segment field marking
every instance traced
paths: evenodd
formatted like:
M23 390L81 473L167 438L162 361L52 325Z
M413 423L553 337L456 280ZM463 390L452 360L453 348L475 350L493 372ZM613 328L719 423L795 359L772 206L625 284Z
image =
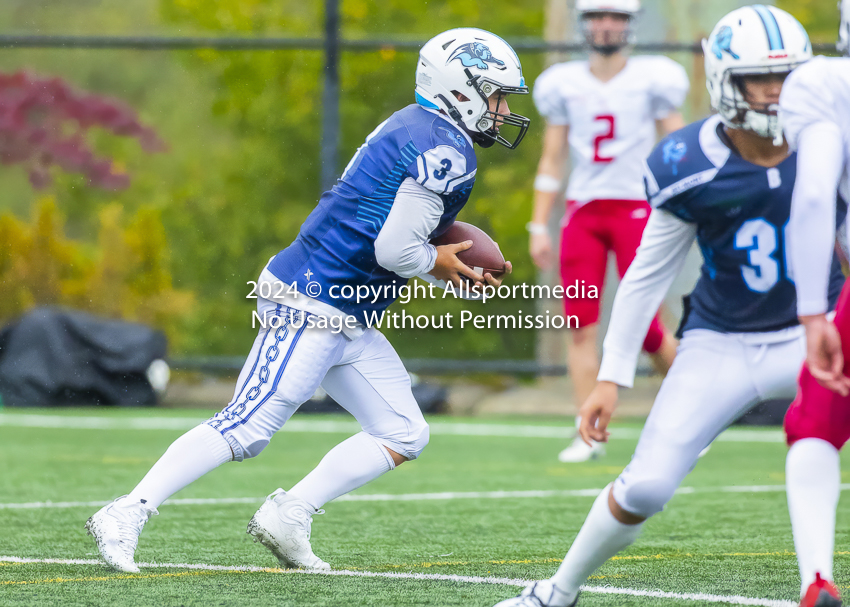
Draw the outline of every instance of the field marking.
M77 416L1 413L0 426L63 429L106 430L189 430L208 418L133 417L121 418L105 416ZM570 421L561 426L549 426L431 422L430 435L571 439L575 434L575 429ZM302 433L357 433L361 427L353 421L306 420L296 419L287 422L280 431ZM784 433L779 430L758 431L732 428L717 436L716 441L729 442L785 443ZM640 430L635 428L618 428L611 428L611 439L632 440L639 438Z
M72 578L57 578L16 581L16 580L0 582L0 586L7 585L29 585L42 584L105 581L132 579L170 578L194 576L217 575L235 573L244 573L246 572L216 571L191 571L189 572L153 574L134 574L94 577Z
M234 567L215 565L197 564L139 563L139 567L154 568L199 570L221 572L257 572L329 576L446 581L464 583L502 585L518 587L525 587L531 580L492 577L417 573L354 571L348 570L315 571L289 570L246 566ZM653 598L658 598L765 607L796 607L797 603L792 601L746 597L735 595L718 595L703 593L681 593L600 586L582 586L582 592ZM8 562L38 564L92 565L106 566L100 561L92 559L40 559L5 556L0 556L0 562Z
M739 552L717 553L680 553L645 555L617 555L610 558L611 561L648 561L727 557L779 557L796 558L796 552L785 550L776 552L759 552L755 553ZM518 564L544 564L561 563L563 558L541 558L539 559L496 560L468 561L426 561L418 563L383 564L379 567L394 568L430 568L448 566L493 565ZM625 577L622 575L616 575L602 576L590 576L590 579L608 579ZM834 556L845 556L850 555L849 551L834 551Z
M421 493L395 494L348 494L337 498L332 502L397 502L430 501L469 499L489 499L577 497L597 497L603 488L572 490L537 490ZM738 486L679 487L676 491L676 495L688 495L708 493L777 493L786 491L785 485L762 485ZM9 509L59 509L81 507L102 507L112 500L58 502L47 501L16 503L0 503L0 510ZM203 505L262 504L263 496L250 497L216 498L181 498L165 500L164 505ZM850 484L840 484L840 490L850 490Z

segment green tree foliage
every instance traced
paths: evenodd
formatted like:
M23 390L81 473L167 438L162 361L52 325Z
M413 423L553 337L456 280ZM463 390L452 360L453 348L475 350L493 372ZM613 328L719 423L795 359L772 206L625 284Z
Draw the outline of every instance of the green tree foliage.
M189 314L194 303L191 293L174 289L169 268L169 252L159 212L149 208L141 208L130 221L125 221L119 204L104 205L99 214L99 233L95 243L87 244L67 237L64 219L53 197L46 197L35 202L30 222L19 220L10 213L0 214L0 282L4 295L0 300L0 322L6 322L36 305L65 305L104 316L144 322L164 329L173 341L180 342L180 319Z
M829 43L837 40L839 19L839 12L837 6L837 0L777 0L776 6L787 11L796 17L807 30L812 41L818 43Z

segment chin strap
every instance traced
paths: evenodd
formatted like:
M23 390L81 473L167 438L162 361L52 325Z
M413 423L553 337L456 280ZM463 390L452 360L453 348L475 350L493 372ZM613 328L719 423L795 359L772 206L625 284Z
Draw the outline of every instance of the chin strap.
M464 123L462 116L459 110L451 104L448 101L441 93L435 96L442 101L448 109L446 110L449 116L455 121L459 128L469 135L473 142L481 147L486 148L491 147L495 143L495 139L488 137L480 132L468 129Z
M496 139L488 136L483 133L479 132L471 132L467 130L467 132L474 143L478 145L483 148L487 148L492 147L496 143Z
M441 94L437 94L436 97L440 99L444 103L447 108L448 115L462 128L466 128L465 127L462 116L458 109L452 104L447 100L445 96Z

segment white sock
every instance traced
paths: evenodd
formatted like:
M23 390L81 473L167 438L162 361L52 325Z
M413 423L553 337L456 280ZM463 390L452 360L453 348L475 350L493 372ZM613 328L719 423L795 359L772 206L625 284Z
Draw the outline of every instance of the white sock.
M225 462L231 461L233 456L230 446L221 434L206 424L201 424L180 437L173 443L128 496L128 501L136 502L143 500L152 508L158 508L167 498Z
M305 501L318 510L326 503L340 496L353 491L396 467L387 449L369 434L362 432L349 438L333 448L320 462L318 466L288 492Z
M575 600L581 586L591 574L610 558L636 541L643 524L627 525L620 522L611 513L608 503L608 496L611 489L610 483L595 500L588 516L559 568L551 580L559 590L565 594L563 605L568 605Z
M815 579L816 572L827 580L832 580L833 555L836 513L840 488L840 470L839 453L832 444L820 439L810 438L794 442L788 453L786 463L786 482L789 510L802 585L801 595Z

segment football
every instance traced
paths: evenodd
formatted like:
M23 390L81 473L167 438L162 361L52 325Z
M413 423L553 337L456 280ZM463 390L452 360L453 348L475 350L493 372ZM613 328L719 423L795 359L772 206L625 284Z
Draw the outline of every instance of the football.
M456 221L440 236L432 240L431 244L438 246L460 243L471 239L474 246L457 254L458 259L478 273L482 275L489 272L495 279L503 276L506 270L506 261L497 243L482 230L468 223Z

